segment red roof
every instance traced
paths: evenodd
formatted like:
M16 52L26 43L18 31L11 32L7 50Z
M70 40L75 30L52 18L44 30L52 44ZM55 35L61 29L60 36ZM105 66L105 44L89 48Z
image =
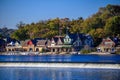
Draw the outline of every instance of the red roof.
M27 42L27 45L34 45L32 41L31 40Z

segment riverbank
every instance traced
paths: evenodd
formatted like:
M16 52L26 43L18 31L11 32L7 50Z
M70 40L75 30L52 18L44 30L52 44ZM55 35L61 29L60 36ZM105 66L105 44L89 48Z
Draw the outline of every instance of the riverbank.
M41 67L54 68L54 67L59 68L93 68L106 69L120 69L120 64L105 64L91 63L0 63L0 67Z
M83 53L76 52L64 53L62 52L58 54L49 52L42 52L44 53L36 52L19 52L15 51L17 52L0 52L0 55L71 55L75 54L80 55L82 54L83 56ZM92 54L99 55L108 55L112 53L106 52L93 52L85 54L86 55Z

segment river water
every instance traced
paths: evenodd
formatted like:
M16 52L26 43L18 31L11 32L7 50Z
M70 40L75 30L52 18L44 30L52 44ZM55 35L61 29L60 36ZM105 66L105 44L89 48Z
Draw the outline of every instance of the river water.
M31 68L17 67L13 68L9 67L1 67L0 70L0 80L120 80L120 70L118 69L119 70L115 69L92 69L76 68Z
M120 69L116 69L112 68L111 69L103 68L73 68L69 67L64 68L60 67L49 67L49 64L48 67L11 67L13 66L5 67L0 67L0 80L120 80ZM20 55L0 55L0 63L17 63L17 62L21 63L25 63L25 64L29 62L32 63L65 63L63 64L72 63L80 63L85 64L83 63L88 63L89 66L89 63L102 64L114 64L112 65L120 64L120 55L44 55L38 56L28 55L24 56Z
M68 62L73 63L104 63L108 64L111 63L116 64L120 64L120 55L113 55L115 54L111 55L113 54L109 55L93 55L89 54L91 55L87 54L89 55L38 55L40 56L36 55L23 55L25 56L21 55L0 55L0 62L40 62L42 63L47 62L51 62L66 63L70 63Z

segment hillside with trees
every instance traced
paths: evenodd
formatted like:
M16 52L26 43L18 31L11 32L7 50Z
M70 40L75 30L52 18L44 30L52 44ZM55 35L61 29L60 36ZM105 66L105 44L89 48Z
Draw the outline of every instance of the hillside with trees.
M99 44L98 43L100 38L103 38L109 36L116 36L120 37L120 5L110 5L110 4L105 7L103 7L99 8L98 12L94 14L88 18L87 19L83 19L82 17L77 18L79 19L74 19L70 20L69 18L61 18L63 19L58 18L52 19L44 20L34 23L29 24L25 24L22 22L21 22L18 24L17 25L18 29L12 34L11 33L11 37L16 39L19 40L23 40L36 38L40 37L41 38L50 38L56 35L65 35L66 31L66 29L69 29L70 33L83 33L92 35L93 39L94 37L95 45Z

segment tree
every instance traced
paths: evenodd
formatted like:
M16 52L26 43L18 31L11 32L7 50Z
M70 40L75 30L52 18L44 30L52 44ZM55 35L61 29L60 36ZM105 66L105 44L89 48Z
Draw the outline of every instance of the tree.
M83 22L84 21L82 17L80 17L76 20L72 20L70 23L71 28L70 26L70 32L73 33L80 33L82 29L81 25Z
M89 33L91 35L92 35L94 39L97 38L102 38L106 36L105 33L104 29L100 28L96 29L92 29Z
M18 25L17 23L18 30L13 33L12 36L13 37L20 40L24 40L29 38L32 39L37 37L46 38L50 38L56 35L64 35L66 32L66 28L69 28L69 32L72 33L84 33L88 34L87 33L91 34L94 39L97 38L102 38L106 36L110 36L114 34L119 34L120 36L120 21L119 23L120 19L119 20L120 16L120 5L106 5L108 6L99 8L98 12L86 19L81 18L83 17L78 17L78 19L75 19L71 20L68 18L61 18L63 19L58 18L45 20L42 20L38 22L29 24L25 24L22 22L21 21ZM21 37L24 35L24 38ZM3 33L2 35L4 36ZM8 32L7 30L6 32ZM96 41L98 41L97 39Z
M105 32L103 28L99 28L97 29L93 29L88 33L93 37L94 41L94 45L95 47L99 45L102 40L102 38L106 37Z
M120 16L120 5L110 5L110 4L106 6L106 8L111 15L112 16Z
M23 28L25 25L25 23L24 23L21 21L16 25L18 29Z
M109 4L105 7L103 7L99 8L98 12L91 17L99 17L103 19L105 21L111 17L118 16L120 16L120 5L113 5Z
M20 30L17 30L12 34L11 35L12 38L19 40L25 40L29 38L29 36L27 34L27 30L22 29L18 29Z
M114 17L110 17L112 18L108 19L107 23L106 21L105 30L106 34L110 36L111 34L111 36L116 34L120 34L120 16L116 16Z
M82 28L82 33L87 33L92 29L91 25L92 27L92 18L88 18L81 24Z

